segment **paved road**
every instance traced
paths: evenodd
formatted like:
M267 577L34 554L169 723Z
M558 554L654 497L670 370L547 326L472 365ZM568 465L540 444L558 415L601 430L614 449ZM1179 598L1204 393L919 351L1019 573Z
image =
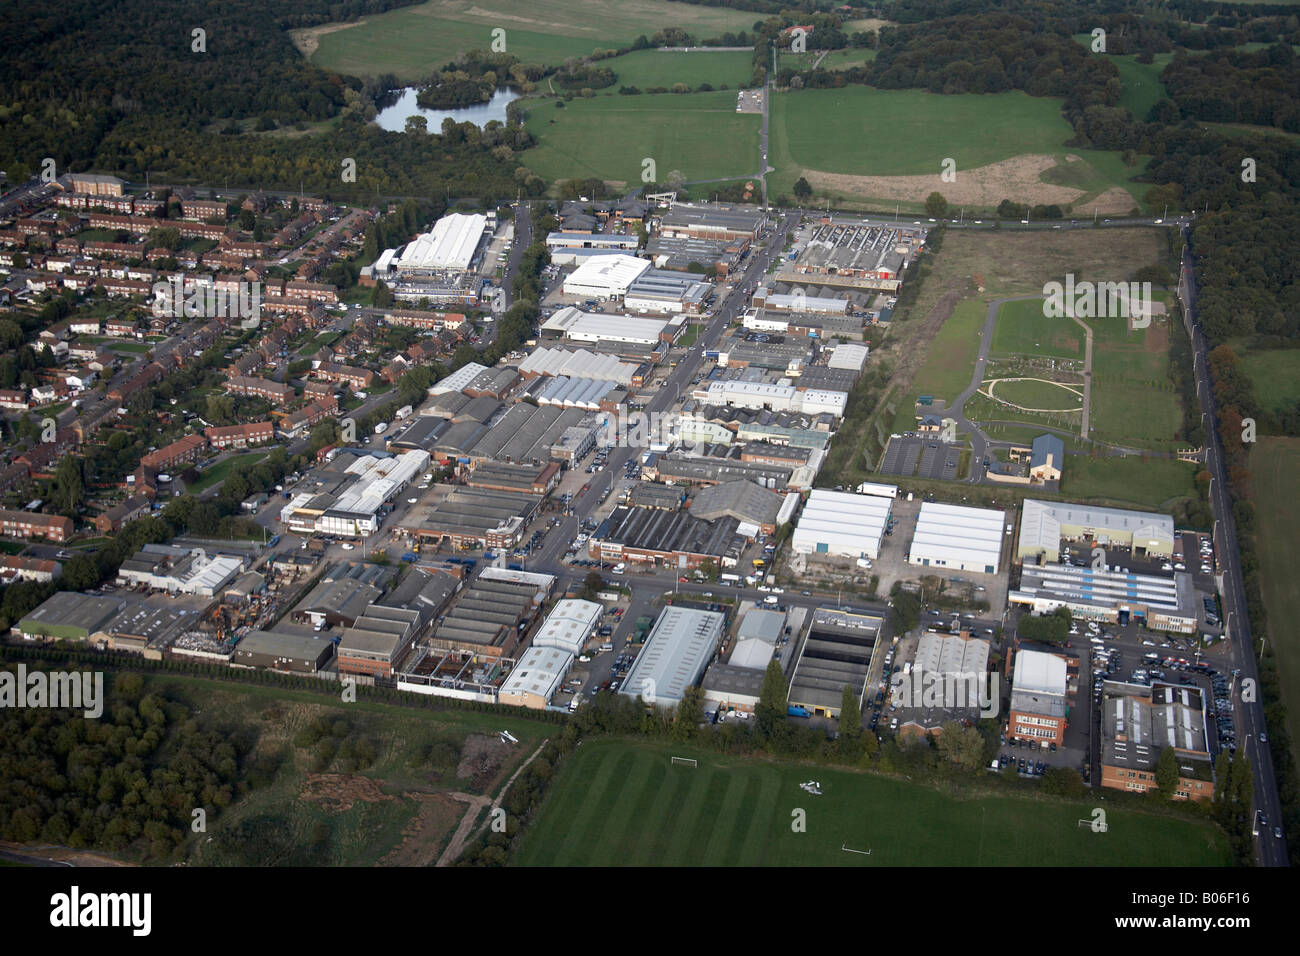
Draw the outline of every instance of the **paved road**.
M1179 296L1184 306L1185 321L1193 344L1195 377L1206 433L1206 466L1211 474L1210 498L1215 515L1214 545L1223 562L1224 571L1220 578L1220 588L1233 665L1241 670L1241 682L1248 679L1260 686L1254 644L1246 611L1245 595L1231 498L1228 493L1222 444L1217 429L1217 407L1208 368L1208 342L1196 319L1197 286L1193 259L1185 247L1181 270ZM1256 841L1256 859L1261 866L1288 866L1289 862L1285 840L1272 837L1272 827L1282 824L1283 817L1269 745L1259 739L1266 730L1262 702L1243 703L1239 697L1234 703L1238 735L1241 742L1237 753L1247 755L1252 762L1255 807L1267 816L1269 826Z

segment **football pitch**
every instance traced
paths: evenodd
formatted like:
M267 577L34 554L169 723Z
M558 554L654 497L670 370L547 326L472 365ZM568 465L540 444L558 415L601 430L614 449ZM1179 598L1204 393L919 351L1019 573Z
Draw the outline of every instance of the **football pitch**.
M564 763L537 818L523 836L516 862L525 865L791 866L796 865L904 866L945 865L1227 865L1227 841L1217 828L1159 815L1108 809L1109 832L1097 833L1081 825L1102 802L1095 796L1079 803L999 795L959 800L922 785L865 774L738 758L666 744L623 740L586 741ZM808 794L798 785L813 779L821 785L822 795ZM696 767L672 764L674 754L697 759Z

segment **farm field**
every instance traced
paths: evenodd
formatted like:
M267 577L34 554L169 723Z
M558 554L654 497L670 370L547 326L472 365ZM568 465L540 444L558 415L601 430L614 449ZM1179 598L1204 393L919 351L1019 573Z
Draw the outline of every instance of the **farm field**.
M1006 302L999 308L994 331L991 352L992 356L1028 355L1080 360L1084 358L1085 332L1077 323L1067 318L1050 318L1044 315L1044 301L1036 298Z
M613 70L618 78L615 88L622 86L635 86L643 90L655 87L671 87L676 83L683 83L694 90L706 83L719 90L725 85L735 89L747 87L753 78L752 53L741 51L700 51L680 52L653 50L641 50L610 59L600 61L598 65Z
M1175 459L1133 456L1119 457L1093 457L1085 455L1069 455L1066 460L1060 494L1070 499L1105 499L1116 504L1163 510L1166 502L1195 495L1194 477L1199 466Z
M701 39L752 28L754 14L663 0L504 0L480 3L471 0L434 0L365 18L355 23L340 23L291 31L295 46L317 66L357 77L393 73L404 83L417 82L469 49L489 49L494 29L505 29L506 51L527 63L558 64L568 57L632 44L640 34L649 37L666 26L681 27Z
M1293 570L1297 561L1297 543L1300 539L1300 511L1295 492L1300 485L1300 438L1260 438L1252 453L1250 464L1256 497L1257 514L1266 519L1258 521L1257 545L1262 596L1268 611L1270 644L1277 662L1287 718L1287 728L1294 749L1300 753L1300 630L1293 625L1300 617L1300 590L1295 587Z
M1277 412L1287 405L1300 400L1300 349L1280 350L1238 350L1241 363L1252 381L1255 396L1261 407Z
M593 176L620 183L641 182L644 158L653 158L660 182L677 169L688 181L743 176L748 168L757 173L760 118L757 114L736 114L734 92L624 96L599 96L589 99L575 98L560 110L549 100L523 101L527 127L540 143L522 154L521 163L548 180Z
M1110 832L1103 837L1077 825L1090 817L1091 803L1046 802L1004 795L958 800L917 784L868 775L784 763L749 761L655 743L598 740L585 742L562 766L537 819L523 837L516 861L524 865L893 866L960 865L1222 865L1227 859L1226 842L1218 830L1179 820L1123 810L1109 811ZM822 783L822 796L807 795L797 784L812 777ZM806 810L806 832L793 832L792 811ZM671 765L673 754L696 757L696 768Z
M929 192L940 191L954 208L990 209L1006 198L1074 206L1076 215L1091 214L1094 205L1102 215L1129 211L1149 186L1130 182L1145 166L1124 167L1118 152L1066 151L1064 145L1073 133L1061 115L1059 101L1013 93L945 96L910 90L884 91L859 86L832 90L789 90L773 95L770 163L776 170L768 180L773 194L789 193L798 177L805 177L818 195L842 202L895 204L915 215ZM947 157L956 161L956 181L946 184L937 178Z

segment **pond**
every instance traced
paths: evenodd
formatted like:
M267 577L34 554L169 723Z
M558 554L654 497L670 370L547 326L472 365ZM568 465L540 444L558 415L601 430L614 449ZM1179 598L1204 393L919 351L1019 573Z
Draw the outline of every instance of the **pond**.
M482 129L488 122L495 120L505 123L507 105L519 98L521 94L509 88L498 88L489 102L467 107L443 110L420 108L417 103L418 87L407 87L392 92L380 102L381 108L374 122L387 131L404 131L408 117L419 115L427 117L429 133L440 132L444 119L449 118L456 122L470 122Z

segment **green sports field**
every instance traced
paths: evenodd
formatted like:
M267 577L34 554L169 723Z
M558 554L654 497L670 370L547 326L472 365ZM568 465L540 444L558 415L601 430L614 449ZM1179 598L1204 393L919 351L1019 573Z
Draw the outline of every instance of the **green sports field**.
M1100 834L1079 826L1078 820L1089 820L1097 800L1074 803L1001 796L960 800L921 785L870 775L724 757L711 753L636 741L589 740L565 761L538 816L523 837L516 861L524 865L796 866L801 865L902 866L1093 865L1225 865L1228 859L1225 838L1217 829L1167 817L1116 809L1108 813L1109 832ZM821 783L822 796L809 795L798 786L812 777ZM673 753L697 758L696 768L671 765ZM806 814L805 832L793 832L799 810Z
M633 43L640 34L648 37L667 26L679 27L704 40L728 31L750 30L755 14L663 0L434 0L365 18L355 23L292 31L296 46L309 54L314 65L351 75L370 76L393 72L403 83L420 80L469 49L490 49L495 29L505 30L505 51L528 63L558 64L568 57L587 55L598 49L615 49Z
M522 104L526 111L526 126L540 144L522 154L522 163L547 180L589 177L641 184L644 159L654 159L658 181L665 181L672 170L680 171L688 181L741 176L758 170L760 116L735 112L735 93L712 93L597 96L589 99L575 98L559 109L553 100L529 100Z
M617 76L617 86L634 86L640 89L659 87L671 88L675 83L684 83L693 90L706 83L719 90L725 85L735 90L749 86L753 73L752 54L744 51L709 51L695 50L688 52L641 50L603 61L598 64L614 71Z

